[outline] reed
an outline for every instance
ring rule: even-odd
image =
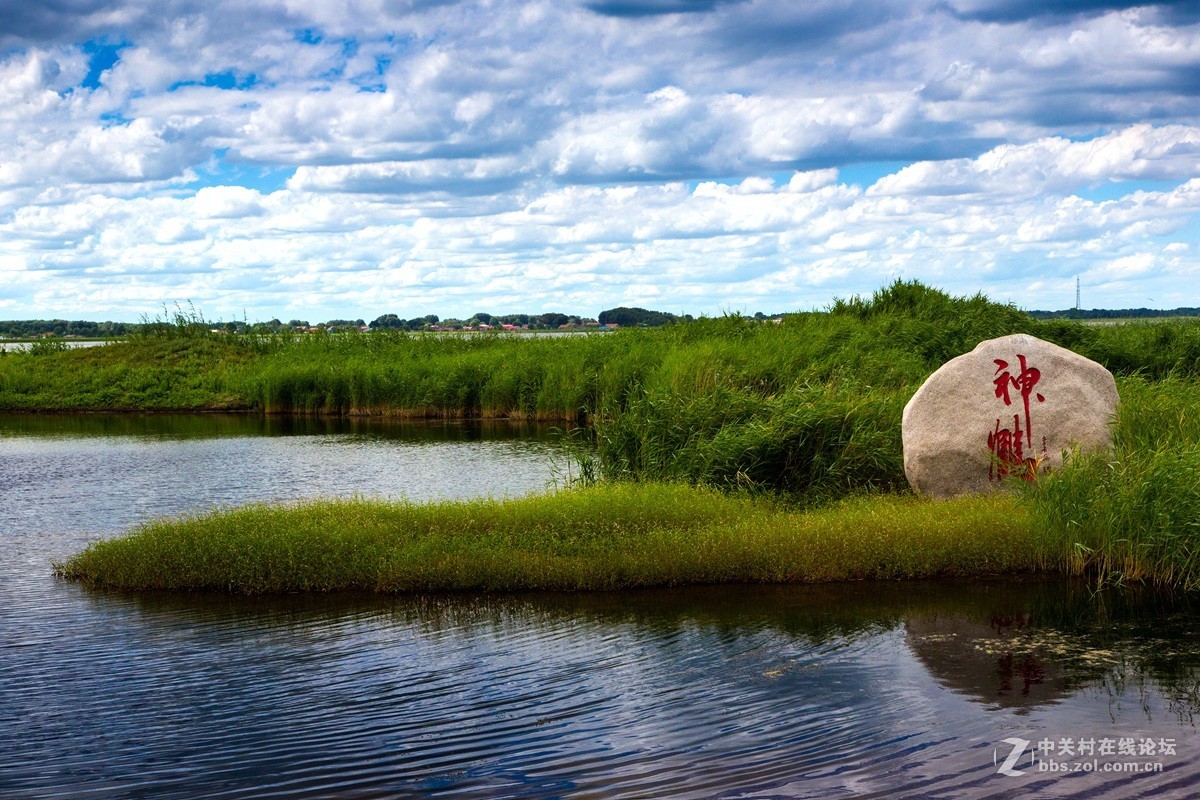
[[[899,411],[923,379],[949,358],[972,349],[980,340],[1023,331],[1058,342],[1108,366],[1124,381],[1185,382],[1200,379],[1200,319],[1093,326],[1062,320],[1040,322],[1012,307],[982,297],[956,298],[915,282],[898,281],[869,297],[836,301],[827,311],[787,315],[780,324],[736,316],[603,334],[533,337],[498,334],[443,335],[390,333],[247,337],[212,334],[189,313],[146,328],[144,334],[125,342],[81,350],[10,354],[0,359],[0,410],[251,410],[268,413],[408,417],[513,418],[590,424],[594,429],[599,472],[609,479],[680,482],[782,495],[812,506],[858,491],[903,488]]]
[[[1155,383],[1141,378],[1122,381],[1122,401],[1115,424],[1113,452],[1071,457],[1061,469],[1024,488],[1022,500],[1038,532],[1038,542],[1046,560],[1071,573],[1093,575],[1103,582],[1143,581],[1190,590],[1200,588],[1200,414],[1200,382],[1173,378]]]

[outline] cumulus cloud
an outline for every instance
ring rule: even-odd
[[[417,194],[468,195],[493,194],[513,189],[522,181],[524,164],[520,159],[511,157],[477,158],[466,159],[433,159],[403,162],[377,162],[353,165],[300,167],[288,182],[288,188],[299,191],[373,193],[382,194]]]
[[[870,289],[895,276],[922,277],[961,292],[983,288],[1030,305],[1062,306],[1069,301],[1075,273],[1119,302],[1132,281],[1163,302],[1187,301],[1178,270],[1187,269],[1188,243],[1169,240],[1200,215],[1200,177],[1166,191],[1135,191],[1116,200],[1096,202],[1074,195],[983,195],[967,201],[919,191],[900,194],[842,184],[831,169],[777,179],[761,177],[738,181],[550,189],[515,209],[488,214],[426,215],[378,196],[344,194],[337,198],[298,189],[262,194],[249,190],[207,189],[185,198],[92,198],[49,212],[24,210],[0,228],[11,247],[7,274],[35,294],[68,277],[74,292],[116,296],[127,281],[134,301],[150,281],[229,317],[245,309],[325,309],[330,317],[349,310],[471,314],[471,308],[590,309],[654,297],[692,312],[818,306],[834,295]],[[978,160],[1018,179],[1025,167],[992,151]]]
[[[979,0],[812,2],[692,0],[439,2],[358,0],[339,5],[293,0],[15,4],[0,1],[0,270],[10,288],[0,306],[22,317],[78,310],[137,319],[143,302],[190,298],[217,312],[286,315],[279,303],[308,316],[368,316],[373,312],[469,313],[482,307],[598,309],[619,302],[669,302],[692,312],[816,305],[902,274],[966,292],[984,289],[1029,305],[1056,305],[1045,293],[1088,275],[1116,302],[1134,281],[1183,304],[1196,250],[1200,151],[1200,19],[1182,3],[1003,3]],[[843,179],[846,169],[866,169],[870,178]]]
[[[880,180],[869,190],[876,195],[985,195],[991,197],[1006,195],[1036,196],[1047,193],[1063,194],[1105,183],[1136,180],[1184,180],[1200,175],[1200,128],[1187,126],[1152,127],[1148,125],[1139,125],[1079,143],[1058,136],[1020,145],[1002,145],[976,158],[914,164]]]

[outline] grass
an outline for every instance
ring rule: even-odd
[[[165,325],[127,343],[65,352],[49,349],[0,357],[0,409],[247,409],[261,412],[409,417],[501,417],[590,423],[595,449],[587,473],[619,484],[587,492],[520,501],[423,507],[331,502],[277,509],[259,507],[142,528],[123,544],[99,545],[64,566],[64,573],[90,582],[149,587],[170,579],[188,587],[257,591],[347,588],[590,588],[699,582],[904,577],[1042,567],[1114,581],[1137,580],[1200,589],[1200,384],[1200,322],[1172,320],[1095,327],[1062,319],[1044,322],[982,297],[954,298],[919,284],[898,282],[866,298],[837,301],[828,311],[790,315],[779,324],[732,316],[649,330],[544,338],[383,334],[255,338],[212,336],[202,324]],[[1013,332],[1030,332],[1098,361],[1117,374],[1122,400],[1112,454],[1070,459],[1063,469],[1025,489],[1015,510],[991,499],[930,506],[899,495],[844,501],[863,493],[905,493],[899,418],[904,404],[931,371],[981,341]],[[723,489],[720,494],[657,483]],[[172,562],[171,547],[191,556]]]
[[[353,590],[392,592],[441,590],[602,589],[706,583],[778,583],[969,576],[1038,571],[1091,576],[1103,583],[1143,582],[1192,590],[1200,589],[1200,417],[1195,414],[1200,387],[1194,380],[1124,379],[1112,453],[1070,458],[1062,468],[1011,494],[934,502],[899,493],[862,493],[819,505],[802,497],[662,482],[611,482],[531,498],[418,504],[355,500],[329,500],[282,506],[257,505],[148,524],[119,539],[98,542],[57,568],[61,575],[92,585],[139,589],[215,590],[242,593]]]
[[[44,348],[0,354],[0,411],[42,412],[51,411],[192,411],[248,410],[253,406],[233,388],[234,377],[254,355],[243,344],[214,337],[136,338],[125,342],[87,348]]]
[[[530,498],[417,504],[356,500],[319,501],[287,506],[255,505],[180,519],[152,522],[119,539],[97,542],[56,568],[61,575],[94,586],[133,589],[213,590],[240,593],[354,590],[401,592],[436,590],[576,590],[741,582],[793,582],[957,576],[1037,570],[1042,565],[1029,542],[1029,521],[1010,497],[973,498],[940,504],[897,496],[852,499],[824,509],[796,511],[774,503],[699,488],[665,484],[609,484]]]
[[[1165,381],[1128,380],[1121,382],[1122,404],[1116,420],[1113,452],[1070,459],[1058,472],[1024,488],[1023,503],[1043,536],[1045,549],[1066,556],[1071,572],[1092,574],[1108,582],[1144,581],[1191,590],[1200,589],[1200,413],[1200,383],[1172,378]]]
[[[8,354],[0,358],[0,411],[243,410],[261,413],[354,416],[507,418],[591,424],[601,471],[606,478],[677,481],[782,494],[816,504],[860,490],[903,488],[899,411],[930,371],[984,339],[1021,331],[1047,338],[1106,364],[1121,377],[1200,377],[1200,324],[1177,321],[1094,327],[1068,321],[1039,322],[1012,307],[978,298],[954,298],[919,284],[898,282],[868,298],[836,302],[828,311],[788,315],[780,325],[734,316],[663,327],[581,336],[523,337],[508,335],[371,334],[241,337],[213,333],[186,315],[173,324],[166,321],[127,341],[97,348]]]

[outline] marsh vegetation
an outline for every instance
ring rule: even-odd
[[[156,569],[195,576],[178,584],[254,591],[271,588],[572,587],[739,580],[793,580],[1049,569],[1196,588],[1200,583],[1200,557],[1194,554],[1200,523],[1200,321],[1160,321],[1095,327],[1068,320],[1041,321],[983,297],[955,298],[919,284],[898,282],[870,297],[835,302],[827,311],[787,315],[780,324],[735,316],[597,335],[533,338],[508,335],[348,334],[293,337],[241,337],[209,333],[204,326],[168,325],[118,344],[86,351],[11,354],[0,359],[0,408],[16,410],[94,409],[244,410],[280,414],[539,419],[586,426],[594,447],[584,455],[583,476],[626,485],[502,505],[438,509],[334,503],[282,509],[258,507],[192,520],[156,523],[128,540],[146,547],[172,534],[215,552],[204,540],[225,541],[231,554],[262,559],[257,568],[196,556],[205,568],[162,562]],[[1116,374],[1123,399],[1113,453],[1078,459],[1024,491],[1003,514],[992,499],[933,507],[906,496],[900,437],[900,410],[922,380],[940,364],[985,339],[1018,332],[1040,336],[1100,362]],[[94,553],[65,565],[63,573],[103,583],[117,569]],[[311,573],[285,565],[306,549],[345,555]],[[288,540],[270,531],[301,530],[304,518],[322,519],[328,535]],[[925,537],[908,539],[882,523],[891,516],[927,527]],[[588,518],[604,535],[578,532],[568,520],[599,496]],[[882,556],[865,545],[872,529],[890,543]],[[219,581],[223,571],[256,570],[258,576]],[[439,515],[463,521],[458,529],[434,524]],[[636,535],[616,521],[641,519]],[[872,524],[853,515],[880,510]],[[264,532],[238,539],[236,530]]]
[[[797,511],[760,498],[739,497],[709,489],[658,483],[616,483],[520,499],[459,501],[421,504],[355,500],[323,500],[291,505],[255,505],[192,517],[151,523],[124,538],[96,543],[59,568],[62,574],[94,585],[141,589],[219,590],[240,593],[348,590],[399,592],[439,590],[572,590],[747,582],[777,583],[869,579],[901,579],[1031,571],[1041,567],[1035,551],[1024,544],[1030,525],[1011,497],[975,498],[935,504],[900,496],[849,500],[820,509]]]

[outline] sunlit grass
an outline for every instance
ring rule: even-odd
[[[1113,581],[1141,581],[1190,589],[1200,587],[1200,386],[1195,381],[1124,379],[1112,452],[1068,459],[1065,466],[1012,495],[937,503],[901,494],[856,496],[830,504],[815,506],[811,491],[785,504],[782,495],[648,482],[620,482],[519,500],[417,504],[364,501],[320,501],[291,506],[259,505],[150,524],[121,539],[98,543],[63,566],[62,574],[93,584],[141,588],[183,588],[245,592],[356,589],[395,591],[447,589],[590,589],[706,582],[780,582],[971,575],[1040,569]]]
[[[1200,383],[1175,379],[1154,383],[1134,379],[1121,382],[1122,402],[1116,421],[1113,452],[1069,459],[1062,469],[1025,488],[1023,501],[1041,534],[1044,552],[1060,555],[1069,571],[1095,575],[1106,581],[1144,581],[1188,589],[1200,588]]]
[[[899,411],[921,382],[946,360],[971,349],[981,340],[1019,331],[1042,336],[1106,364],[1121,377],[1200,376],[1200,322],[1143,323],[1095,327],[1067,321],[1040,322],[1014,308],[979,297],[957,299],[919,284],[898,282],[868,298],[835,303],[827,312],[790,314],[780,324],[734,316],[663,327],[581,336],[394,334],[245,337],[218,335],[188,321],[127,342],[66,352],[10,354],[0,359],[0,410],[247,410],[284,414],[537,419],[592,424],[601,472],[611,478],[683,482],[785,495],[814,505],[861,490],[904,488]]]
[[[215,337],[145,338],[94,347],[8,353],[0,357],[0,410],[31,412],[60,411],[212,411],[252,409],[253,403],[235,388],[235,377],[255,355],[239,342]]]
[[[257,506],[201,518],[154,524],[117,543],[99,545],[71,562],[64,571],[87,581],[251,591],[351,588],[574,588],[733,580],[812,580],[957,574],[1036,567],[1200,589],[1200,321],[1176,321],[1104,326],[1038,320],[982,297],[954,298],[916,283],[898,282],[871,297],[837,302],[827,312],[791,314],[778,324],[736,316],[613,334],[535,338],[500,335],[324,335],[247,338],[215,336],[193,321],[124,343],[70,351],[48,348],[0,356],[0,410],[163,410],[248,409],[262,412],[407,417],[502,417],[590,423],[596,449],[579,462],[618,486],[520,501],[419,506],[326,502],[284,509]],[[1075,459],[1013,500],[975,499],[935,505],[897,496],[829,503],[866,492],[904,491],[900,411],[923,380],[941,364],[986,339],[1017,332],[1032,333],[1098,361],[1117,374],[1122,401],[1113,452]],[[634,481],[709,486],[729,495],[675,487],[623,485]]]
[[[955,576],[1028,571],[1038,567],[1026,517],[1007,496],[934,503],[897,495],[860,498],[820,510],[792,511],[772,503],[695,488],[660,484],[616,484],[521,499],[413,504],[358,500],[319,501],[287,506],[258,505],[148,524],[122,538],[98,542],[57,568],[62,575],[91,585],[138,589],[216,590],[241,593],[350,590],[397,592],[440,590],[592,589],[730,582],[791,582]]]

